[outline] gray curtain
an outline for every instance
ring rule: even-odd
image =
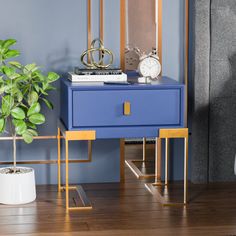
[[[190,74],[190,86],[189,90],[190,106],[190,129],[192,133],[191,140],[192,147],[191,152],[191,176],[191,180],[196,183],[205,183],[209,181],[231,181],[236,180],[233,172],[234,158],[236,151],[236,0],[193,0],[190,5],[192,13],[190,34],[192,44],[191,50],[192,58]]]

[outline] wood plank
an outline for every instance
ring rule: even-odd
[[[194,197],[187,207],[163,207],[155,196],[151,195],[146,189],[144,183],[153,182],[153,179],[147,180],[138,180],[126,166],[125,171],[125,183],[82,184],[82,185],[94,208],[88,211],[73,211],[66,215],[65,208],[65,193],[57,193],[57,185],[37,186],[37,200],[29,204],[18,206],[0,205],[0,235],[34,235],[50,236],[55,235],[59,236],[64,235],[98,236],[135,235],[191,235],[236,235],[236,183],[220,183],[207,185],[189,185],[190,194]],[[125,152],[127,159],[142,159],[142,144],[138,145],[126,145]],[[179,181],[170,184],[169,193],[171,198],[175,199],[182,198],[183,190],[183,182]],[[70,200],[73,205],[73,197],[78,198],[76,191],[70,191]],[[137,166],[143,170],[153,167],[154,163],[150,163],[146,166]],[[146,145],[150,155],[152,154],[154,145]],[[164,186],[162,190],[165,198]]]

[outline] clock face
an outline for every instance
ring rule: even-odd
[[[154,79],[155,78],[159,75],[161,71],[161,67],[160,63],[157,58],[150,56],[141,61],[139,65],[139,70],[140,74],[144,77],[150,77]]]

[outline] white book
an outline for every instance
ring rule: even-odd
[[[78,75],[72,72],[68,72],[68,79],[73,82],[126,82],[127,80],[127,74],[124,73],[115,75]]]

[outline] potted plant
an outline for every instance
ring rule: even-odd
[[[8,133],[11,135],[13,142],[13,166],[10,167],[0,168],[0,203],[7,204],[22,204],[34,201],[36,197],[34,171],[32,168],[22,167],[16,167],[16,138],[21,136],[26,143],[30,143],[33,141],[33,137],[38,135],[37,130],[37,126],[43,124],[45,121],[45,117],[42,113],[40,103],[44,102],[48,108],[52,109],[53,107],[52,103],[46,99],[48,92],[56,88],[50,84],[59,79],[59,75],[53,72],[50,72],[45,76],[35,63],[31,64],[23,65],[17,61],[13,61],[12,59],[20,55],[20,52],[11,48],[17,41],[13,39],[8,39],[6,40],[0,40],[0,133]]]

